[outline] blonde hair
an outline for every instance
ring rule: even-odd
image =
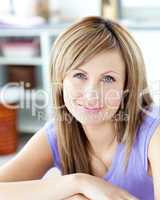
[[[124,143],[126,148],[126,155],[125,164],[127,165],[132,146],[135,140],[136,134],[138,127],[143,120],[145,115],[140,108],[149,108],[153,101],[149,92],[143,95],[140,102],[139,96],[142,91],[148,87],[146,77],[145,66],[141,52],[138,46],[130,34],[120,25],[116,22],[96,16],[89,16],[91,17],[86,17],[77,22],[61,33],[54,43],[50,63],[51,61],[50,76],[52,85],[53,105],[54,106],[55,126],[57,133],[57,140],[61,163],[62,174],[65,174],[81,172],[85,173],[92,174],[92,170],[88,148],[89,142],[80,123],[74,118],[64,105],[63,94],[63,81],[67,73],[95,55],[105,50],[114,49],[119,49],[125,64],[125,78],[124,91],[128,91],[123,98],[123,105],[121,104],[116,114],[124,113],[128,115],[128,120],[115,120],[115,124],[117,135],[117,139],[119,143]],[[69,123],[62,119],[64,115],[72,117],[72,121]],[[61,121],[57,119],[61,117]]]

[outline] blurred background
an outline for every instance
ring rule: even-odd
[[[24,145],[33,134],[44,125],[45,122],[52,117],[49,77],[49,59],[51,46],[58,35],[62,31],[76,20],[82,17],[90,15],[95,15],[116,20],[126,27],[134,37],[141,48],[145,61],[150,90],[156,104],[159,104],[160,78],[160,62],[159,58],[160,46],[160,1],[158,0],[79,0],[4,0],[0,0],[0,89],[0,166],[14,156]]]

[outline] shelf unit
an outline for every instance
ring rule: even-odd
[[[23,65],[21,64],[26,65],[41,65],[42,61],[43,60],[39,57],[35,58],[5,58],[1,56],[0,59],[0,65],[15,65],[13,64],[18,65]]]
[[[40,45],[40,55],[36,57],[30,58],[22,57],[24,58],[18,57],[6,57],[0,56],[0,66],[4,66],[3,68],[5,69],[5,65],[21,65],[25,66],[34,65],[36,66],[36,75],[39,76],[38,80],[39,82],[37,88],[30,90],[25,90],[25,95],[21,96],[19,92],[22,92],[22,88],[16,88],[8,90],[8,94],[6,94],[7,98],[11,98],[16,96],[20,102],[25,102],[30,103],[30,108],[25,107],[18,109],[18,131],[28,133],[34,133],[48,120],[52,117],[51,101],[50,94],[51,89],[49,81],[49,62],[50,50],[53,43],[58,34],[62,32],[71,22],[67,23],[63,23],[54,25],[45,25],[41,27],[23,28],[0,28],[0,42],[2,38],[8,38],[12,37],[21,38],[34,38],[34,37],[38,38]],[[48,98],[49,102],[45,107],[41,109],[32,107],[36,104],[43,104],[45,99],[41,96],[36,95],[41,89],[48,94]],[[3,80],[0,84],[0,91],[5,86],[5,82]],[[0,73],[4,72],[1,69]],[[31,93],[33,94],[31,97]]]

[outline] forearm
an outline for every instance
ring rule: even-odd
[[[1,182],[0,185],[0,195],[1,199],[8,200],[25,200],[32,199],[45,200],[43,199],[50,200],[61,200],[78,193],[78,189],[77,184],[75,180],[74,175],[64,175],[66,176],[61,176],[56,178],[52,180],[35,180],[31,181],[15,182]]]

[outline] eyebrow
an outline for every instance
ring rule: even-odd
[[[108,70],[110,71],[103,72],[101,75],[107,74],[110,73],[114,73],[119,74],[119,73],[112,70]],[[88,73],[84,70],[79,68],[73,70],[79,70],[85,73],[86,74]]]

